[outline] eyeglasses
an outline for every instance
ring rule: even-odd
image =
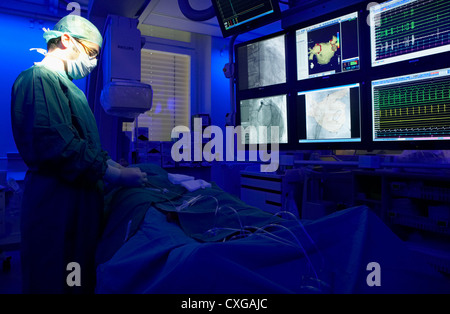
[[[86,53],[91,59],[96,58],[99,54],[99,52],[97,50],[87,47],[83,42],[76,38],[74,38],[77,42],[81,44],[84,49]]]

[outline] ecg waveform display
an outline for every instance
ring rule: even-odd
[[[450,139],[450,69],[436,71],[376,81],[372,82],[373,112],[373,137],[374,141],[383,141],[406,140],[410,141],[421,140],[446,140]]]
[[[218,1],[219,7],[220,12],[222,16],[225,29],[229,29],[250,21],[260,16],[272,13],[275,10],[272,6],[271,1],[259,1],[231,0],[224,0],[222,1]]]
[[[395,0],[378,5],[371,8],[371,16],[372,65],[376,66],[410,59],[442,52],[450,50],[450,1],[446,0]]]

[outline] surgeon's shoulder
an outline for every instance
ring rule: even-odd
[[[34,66],[27,70],[28,71],[30,71],[30,74],[34,77],[39,77],[53,79],[57,79],[58,77],[58,73],[50,69],[45,66],[41,65],[34,65]]]
[[[34,86],[53,85],[58,84],[58,74],[50,70],[43,66],[33,66],[23,71],[16,79],[13,86],[13,92],[18,92],[21,90],[27,90]]]
[[[19,75],[18,79],[33,81],[40,80],[57,80],[58,78],[58,74],[44,66],[35,65],[24,71]]]

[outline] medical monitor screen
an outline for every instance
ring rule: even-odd
[[[276,21],[281,18],[281,13],[278,0],[260,0],[256,1],[240,0],[212,0],[216,12],[218,21],[224,38],[231,35],[243,33]]]
[[[273,143],[288,144],[287,94],[267,97],[249,99],[240,101],[240,121],[243,132],[241,134],[241,144],[262,144]],[[270,127],[276,127],[278,135],[277,137],[275,133],[271,134],[274,129]],[[276,141],[271,141],[273,137]]]
[[[408,60],[414,60],[418,58],[448,51],[450,50],[450,1],[446,0],[394,0],[370,7],[370,27],[372,66],[378,66]]]
[[[286,83],[286,62],[285,39],[285,35],[281,35],[275,37],[243,45],[237,48],[238,80],[239,90],[244,90],[269,86]]]
[[[445,69],[383,79],[372,82],[373,141],[409,141],[442,140],[450,140],[450,68]]]
[[[297,69],[297,79],[301,80],[351,71],[359,70],[360,66],[359,38],[358,31],[358,12],[349,14],[308,27],[296,31]]]
[[[360,115],[360,84],[353,84],[314,90],[298,92],[297,97],[297,129],[298,143],[323,143],[346,142],[361,142]]]

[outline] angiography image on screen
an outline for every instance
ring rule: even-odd
[[[300,92],[298,94],[298,99],[297,104],[299,107],[298,126],[305,126],[299,133],[299,142],[323,142],[346,141],[360,141],[359,108],[359,84],[352,84],[350,85]]]
[[[247,129],[249,127],[254,127],[256,133],[246,132],[242,132],[242,144],[262,144],[271,143],[271,126],[278,126],[279,144],[286,144],[288,141],[287,116],[287,95],[279,95],[270,97],[250,99],[240,101],[240,107],[241,125],[243,129]]]
[[[249,44],[238,48],[239,76],[239,89],[242,90],[268,86],[285,83],[286,81],[286,68],[285,35],[279,36]]]
[[[350,113],[350,96],[349,89],[345,88],[341,88],[334,90],[321,90],[305,94],[306,98],[306,109],[307,119],[306,123],[307,127],[307,139],[343,138],[348,138],[351,136]]]
[[[446,0],[393,0],[370,7],[370,28],[372,59],[372,66],[376,66],[423,57],[443,52],[449,51],[450,45],[450,1]]]
[[[347,71],[358,70],[360,65],[359,54],[358,29],[358,16],[356,12],[351,14],[305,28],[296,31],[297,63],[297,76],[298,80],[339,73]]]

